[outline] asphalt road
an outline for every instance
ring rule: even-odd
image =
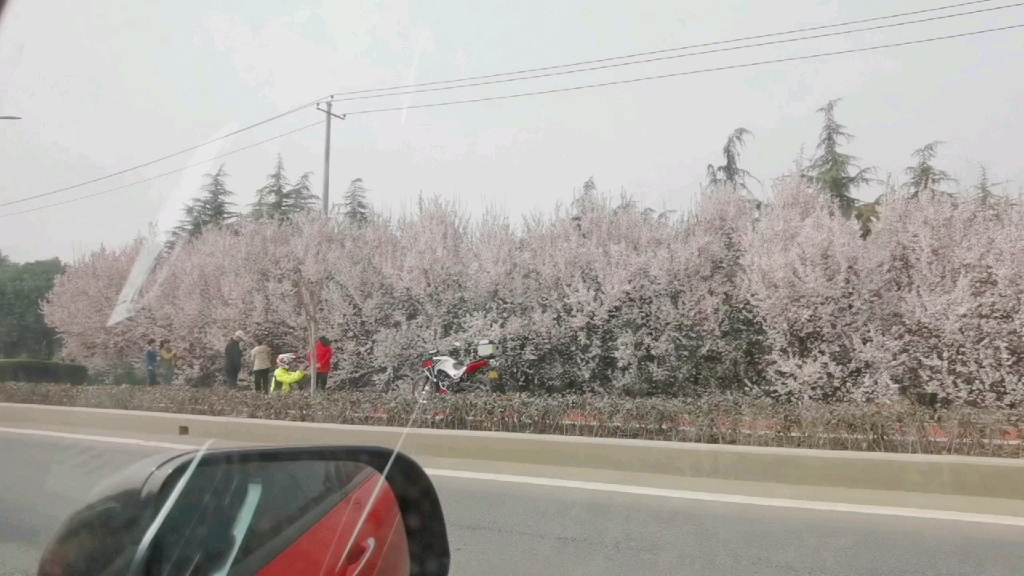
[[[160,450],[104,443],[0,433],[0,539],[0,576],[34,574],[41,551],[64,518],[85,503],[89,492],[106,477]]]
[[[1024,528],[970,523],[705,502],[444,477],[435,479],[446,516],[453,553],[453,575],[547,575],[580,574],[609,575],[868,575],[1018,575],[1024,573]],[[91,489],[105,477],[161,449],[0,432],[0,576],[33,574],[40,552],[64,516],[81,505]]]

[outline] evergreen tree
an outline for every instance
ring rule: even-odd
[[[40,303],[53,288],[56,278],[66,270],[64,264],[57,258],[20,264],[12,263],[0,253],[0,358],[17,358],[52,359],[59,345],[58,335],[55,330],[46,323],[40,308]]]
[[[977,183],[971,188],[977,193],[979,200],[983,203],[987,203],[992,199],[995,194],[992,188],[1006,183],[1004,182],[991,182],[989,176],[987,167],[983,164],[979,166],[979,174]]]
[[[898,187],[895,178],[891,172],[882,183],[884,191],[872,201],[859,203],[854,209],[853,216],[860,225],[861,235],[862,239],[866,239],[871,234],[873,225],[879,220],[881,213],[881,209],[884,199],[892,197]]]
[[[583,194],[586,196],[592,196],[596,194],[597,188],[593,178],[593,175],[583,184]]]
[[[311,172],[304,173],[297,182],[293,184],[288,177],[281,154],[277,158],[273,172],[267,176],[267,183],[257,191],[256,201],[253,205],[250,213],[253,218],[260,219],[290,219],[295,215],[315,207],[319,199],[316,195],[312,193]]]
[[[911,153],[918,162],[913,166],[907,167],[903,172],[909,177],[909,181],[904,184],[904,189],[910,192],[911,198],[916,198],[923,192],[943,192],[937,187],[944,183],[957,181],[950,174],[935,167],[932,162],[937,155],[937,148],[944,142],[934,141]]]
[[[824,123],[820,133],[815,157],[806,169],[806,174],[822,193],[831,200],[845,217],[851,217],[858,202],[852,195],[853,190],[872,181],[871,177],[875,171],[873,167],[862,168],[855,163],[860,159],[840,151],[840,146],[853,140],[853,136],[846,132],[846,128],[835,119],[835,108],[841,98],[830,101],[817,112],[824,114]]]
[[[351,181],[350,185],[344,194],[343,203],[341,207],[343,216],[347,221],[354,223],[364,223],[369,220],[372,212],[372,208],[367,198],[367,191],[361,178],[357,178]]]
[[[283,214],[289,218],[304,212],[317,209],[320,202],[321,198],[312,191],[312,186],[311,179],[314,172],[306,172],[300,176],[299,180],[292,185],[286,192],[283,205]]]
[[[573,213],[573,219],[577,221],[587,214],[593,211],[597,206],[599,201],[597,188],[592,175],[583,185],[581,193],[577,195],[574,192],[574,198],[571,205]]]
[[[279,154],[276,161],[274,171],[267,176],[265,185],[256,192],[256,200],[251,209],[250,216],[257,219],[276,218],[282,213],[286,191],[292,186],[286,174],[282,156]]]
[[[201,234],[204,229],[229,223],[237,217],[237,213],[232,210],[234,203],[228,199],[235,195],[226,187],[226,179],[229,175],[225,171],[224,165],[220,165],[216,173],[204,175],[209,180],[200,188],[203,195],[187,204],[184,209],[184,217],[173,231],[169,247],[184,239],[189,239]]]
[[[874,201],[861,203],[854,207],[853,214],[860,226],[861,238],[866,239],[871,233],[871,227],[879,219],[880,215],[879,211],[883,197],[879,196]]]
[[[723,156],[726,164],[716,167],[712,164],[707,165],[707,173],[708,185],[719,184],[725,184],[733,186],[739,190],[750,192],[745,182],[747,177],[754,177],[746,170],[739,167],[739,160],[741,151],[745,145],[745,138],[754,136],[751,131],[741,127],[733,131],[728,138],[723,150]]]
[[[638,204],[630,194],[626,190],[624,186],[620,190],[619,203],[615,210],[617,212],[626,212],[636,210],[638,209]]]

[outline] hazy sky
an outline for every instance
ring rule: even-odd
[[[232,121],[245,126],[330,93],[489,74],[839,22],[951,4],[956,0],[642,2],[581,0],[494,2],[281,2],[178,0],[173,2],[13,0],[0,29],[0,115],[21,115],[21,121],[0,121],[0,203],[97,178],[200,143]],[[766,183],[791,166],[803,143],[812,151],[821,121],[814,111],[830,98],[844,97],[838,117],[857,137],[849,151],[884,171],[899,171],[911,163],[910,152],[933,140],[945,140],[937,163],[970,185],[983,161],[997,180],[1011,179],[1014,192],[1024,180],[1018,109],[1024,99],[1024,29],[882,51],[680,77],[621,86],[458,106],[352,116],[334,124],[331,171],[332,198],[338,199],[351,179],[363,177],[375,205],[400,209],[420,192],[458,199],[474,212],[493,202],[515,217],[532,210],[549,211],[592,175],[600,189],[616,193],[622,188],[653,208],[689,206],[709,162],[720,163],[720,150],[728,134],[739,125],[754,131],[742,164]],[[74,256],[100,245],[126,242],[155,218],[181,178],[172,176],[81,201],[0,220],[0,250],[16,260]],[[335,104],[339,112],[513,93],[795,56],[1024,23],[1024,7],[918,25],[551,78],[439,93]],[[249,203],[280,151],[293,178],[312,170],[319,194],[323,162],[322,125],[224,159],[240,204]],[[31,202],[0,208],[0,215],[94,193],[183,166],[194,156],[188,154],[108,180]],[[229,151],[316,121],[323,116],[310,108],[233,138]],[[969,9],[1014,3],[1002,0]]]

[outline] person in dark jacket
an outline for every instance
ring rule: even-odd
[[[158,353],[155,339],[151,338],[147,341],[147,348],[145,349],[144,356],[148,380],[148,385],[157,385],[157,381]]]
[[[242,368],[243,354],[241,348],[241,343],[244,339],[244,333],[238,330],[234,335],[225,348],[225,372],[229,386],[234,387],[238,387],[238,375]]]

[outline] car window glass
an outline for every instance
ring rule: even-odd
[[[200,465],[193,474],[162,525],[153,543],[147,573],[155,575],[220,575],[255,555],[264,554],[270,559],[312,526],[358,484],[357,480],[365,477],[369,469],[361,464],[318,461],[297,461],[293,462],[262,462],[239,464]]]

